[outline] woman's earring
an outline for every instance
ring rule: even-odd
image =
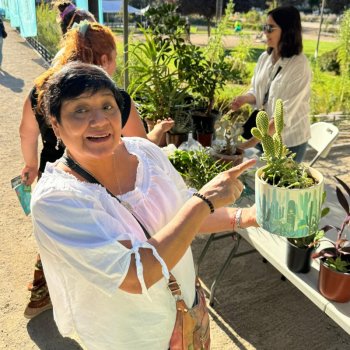
[[[57,140],[55,148],[57,150],[59,150],[59,147],[61,143],[61,139],[58,137],[57,136]]]

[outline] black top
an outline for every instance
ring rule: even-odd
[[[42,114],[37,111],[37,102],[38,96],[37,91],[35,86],[31,91],[30,96],[31,106],[39,126],[41,136],[43,145],[43,148],[40,155],[40,160],[39,171],[43,172],[45,168],[47,162],[53,162],[62,157],[65,148],[61,142],[57,151],[56,149],[57,139],[53,131],[52,127],[47,124],[45,118]],[[131,99],[128,93],[124,90],[120,90],[123,98],[122,121],[122,129],[125,125],[129,117],[131,106]]]

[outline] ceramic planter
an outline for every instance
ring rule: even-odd
[[[288,269],[293,272],[298,273],[307,273],[310,271],[311,265],[311,253],[312,253],[314,249],[313,247],[309,248],[300,248],[296,246],[287,240],[287,261],[286,261]]]
[[[345,273],[334,270],[330,268],[324,263],[323,259],[321,259],[320,264],[319,278],[318,287],[321,294],[326,298],[330,300],[342,303],[350,301],[350,273]]]
[[[257,223],[264,229],[271,233],[285,237],[296,238],[305,237],[314,233],[317,231],[321,213],[322,197],[324,184],[324,180],[322,174],[316,170],[311,168],[309,169],[310,175],[316,179],[317,184],[309,188],[303,189],[291,189],[275,187],[265,182],[261,178],[264,168],[262,167],[257,170],[255,177],[255,199],[257,210]]]

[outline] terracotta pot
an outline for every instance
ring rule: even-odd
[[[204,147],[210,147],[212,143],[213,134],[211,133],[202,133],[196,132],[195,139]]]
[[[211,156],[212,155],[214,159],[217,159],[224,163],[232,163],[232,166],[235,166],[240,164],[243,162],[243,158],[244,152],[242,149],[238,148],[236,150],[236,154],[232,155],[221,154],[214,151],[211,152]]]
[[[315,169],[309,168],[310,174],[318,181],[314,186],[304,189],[290,189],[273,186],[260,179],[265,168],[261,168],[257,170],[255,177],[255,198],[257,214],[257,222],[262,228],[271,233],[282,236],[292,238],[296,238],[305,237],[315,233],[318,229],[319,222],[320,218],[324,183],[324,179],[321,173]]]
[[[344,273],[336,271],[332,269],[325,265],[323,259],[321,259],[320,264],[319,278],[318,285],[319,290],[322,295],[329,300],[337,302],[342,303],[350,301],[350,273]]]
[[[167,132],[166,135],[166,145],[173,144],[177,147],[181,145],[181,143],[182,143],[188,140],[188,134],[172,134]]]
[[[287,266],[292,272],[299,273],[307,273],[310,271],[311,263],[311,254],[314,249],[313,247],[309,248],[300,248],[296,246],[287,240]]]

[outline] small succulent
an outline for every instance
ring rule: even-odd
[[[307,188],[312,186],[315,184],[315,180],[310,176],[306,166],[297,162],[294,160],[295,154],[290,151],[283,143],[282,138],[282,133],[284,125],[283,107],[283,103],[281,99],[277,99],[275,107],[274,118],[275,132],[273,136],[269,135],[269,117],[265,111],[260,111],[257,116],[256,121],[256,127],[252,128],[251,132],[254,137],[261,141],[264,153],[261,159],[266,162],[262,179],[270,184],[278,187],[293,188]]]
[[[213,142],[212,147],[217,153],[229,155],[234,155],[236,152],[236,148],[239,143],[238,140],[243,131],[244,118],[241,114],[231,110],[225,114],[216,122],[215,127],[216,138]]]
[[[335,243],[331,242],[334,247],[322,249],[321,251],[317,252],[312,255],[313,258],[319,258],[323,259],[326,265],[330,268],[337,271],[341,272],[350,273],[350,242],[345,236],[344,232],[347,226],[349,227],[350,223],[350,187],[343,181],[337,177],[334,178],[339,182],[341,187],[337,186],[336,191],[337,198],[339,203],[344,210],[346,214],[344,219],[342,223],[340,228],[332,225],[327,225],[323,228],[324,232],[329,231],[333,229],[337,231],[337,239]]]

